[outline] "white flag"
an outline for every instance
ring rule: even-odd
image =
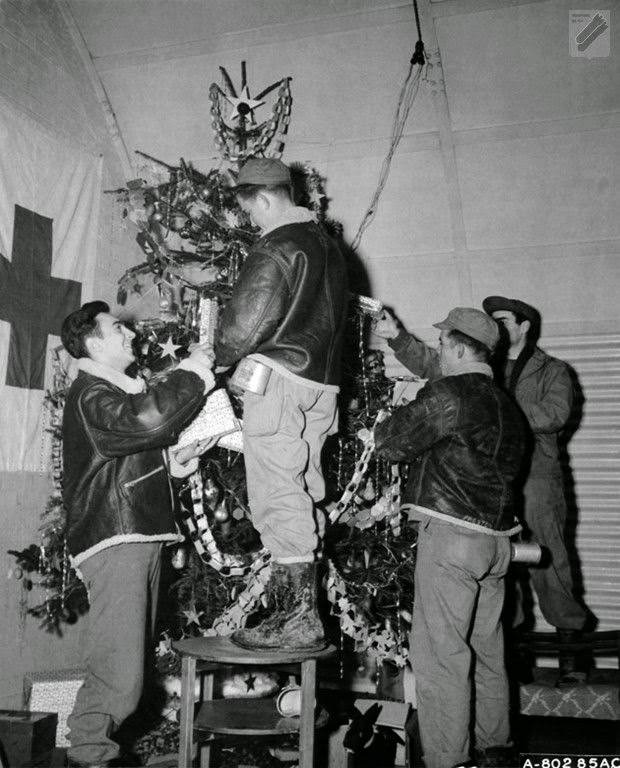
[[[0,108],[0,471],[44,471],[49,465],[49,436],[45,430],[44,395],[52,380],[52,349],[60,344],[59,332],[63,318],[91,297],[96,254],[102,167],[102,159],[76,149],[14,110]]]

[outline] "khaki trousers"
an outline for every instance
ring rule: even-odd
[[[154,630],[161,561],[161,542],[120,544],[106,549],[90,557],[79,566],[89,593],[90,607],[88,617],[89,624],[83,655],[87,672],[84,682],[78,692],[73,711],[67,720],[70,730],[68,756],[73,760],[88,763],[103,762],[118,757],[119,747],[110,737],[113,727],[117,726],[137,708],[143,686],[146,644]]]
[[[529,476],[524,488],[524,519],[532,534],[533,540],[546,548],[550,554],[550,562],[544,567],[534,567],[529,570],[530,578],[538,599],[540,609],[547,622],[556,628],[581,630],[586,622],[586,612],[575,598],[573,592],[573,581],[570,562],[565,542],[565,530],[567,514],[562,478],[551,476],[543,477]]]
[[[321,465],[321,453],[326,439],[337,427],[336,393],[302,385],[281,375],[276,371],[272,371],[265,393],[261,396],[250,392],[244,392],[243,436],[248,498],[253,523],[273,557],[280,562],[312,561],[317,554],[325,527],[324,513],[317,506],[325,497],[325,485]]]
[[[410,655],[415,678],[421,741],[426,768],[449,768],[470,758],[470,730],[473,718],[475,729],[475,747],[510,746],[508,681],[505,669],[503,636],[500,620],[504,597],[504,579],[510,560],[510,543],[508,537],[497,537],[427,517],[420,523],[415,574],[415,593]]]

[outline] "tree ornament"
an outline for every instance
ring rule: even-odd
[[[220,495],[220,489],[211,477],[206,477],[203,482],[203,498],[207,505],[212,509],[216,509]]]
[[[225,502],[223,501],[214,511],[214,519],[220,523],[225,522],[229,519],[229,513],[225,506]]]
[[[168,356],[174,360],[178,359],[176,352],[182,345],[175,344],[172,340],[172,336],[170,334],[165,344],[159,343],[158,344],[162,351],[161,356],[164,357]]]
[[[171,562],[173,569],[180,570],[184,568],[187,562],[187,553],[185,547],[181,546],[177,546],[172,555]]]
[[[170,218],[170,228],[174,231],[180,231],[185,227],[188,222],[188,217],[186,214],[179,211],[175,211]]]

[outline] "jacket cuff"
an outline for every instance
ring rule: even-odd
[[[198,469],[199,463],[198,457],[194,457],[184,464],[182,464],[176,460],[175,453],[171,450],[167,450],[168,458],[168,467],[170,475],[175,478],[182,479],[187,477]]]
[[[205,394],[213,389],[215,385],[215,379],[211,369],[196,362],[196,361],[186,358],[179,363],[176,370],[186,370],[197,374],[203,381],[205,385]]]

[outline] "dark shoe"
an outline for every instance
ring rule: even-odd
[[[466,762],[455,764],[457,765],[452,766],[452,768],[478,768],[478,764],[477,761],[466,761]]]
[[[231,637],[232,641],[244,648],[262,650],[281,649],[287,651],[315,651],[323,649],[326,645],[323,626],[317,610],[316,563],[304,562],[285,564],[273,562],[270,579],[266,587],[267,607],[267,616],[255,627],[236,630]]]
[[[516,768],[520,765],[518,752],[514,747],[494,746],[476,753],[476,761],[478,768]]]
[[[107,765],[111,768],[136,768],[143,765],[139,758],[134,755],[129,755],[125,754],[118,757],[110,761]]]
[[[587,670],[583,668],[583,664],[579,664],[580,656],[583,657],[583,636],[581,630],[569,629],[562,629],[558,628],[556,631],[558,640],[559,662],[559,672],[555,687],[564,688],[585,684],[587,680]]]

